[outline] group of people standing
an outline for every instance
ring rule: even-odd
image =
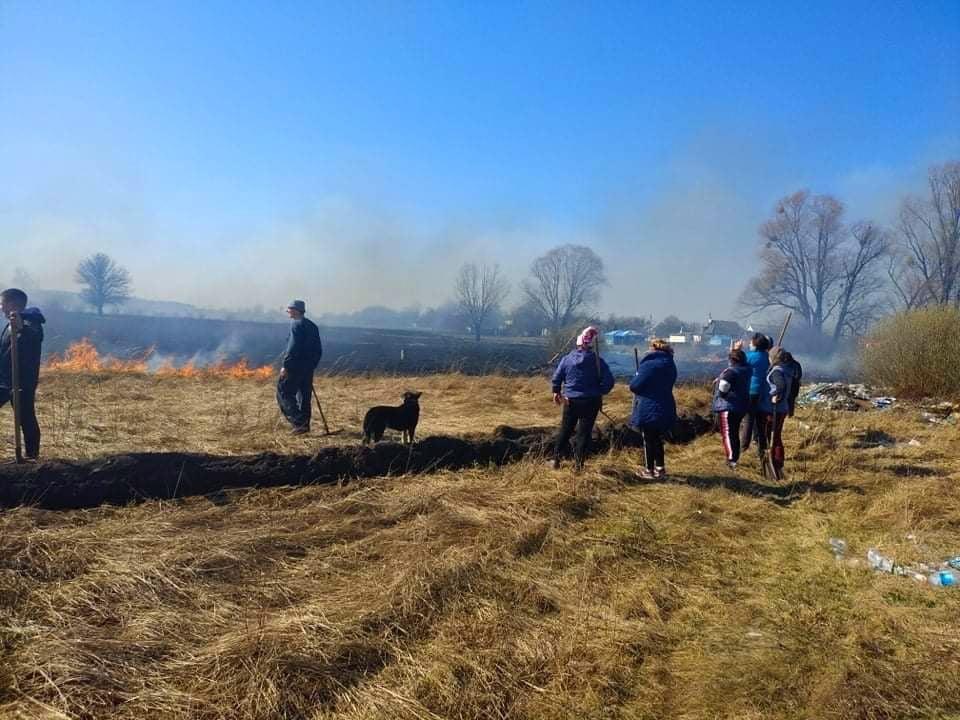
[[[784,420],[793,413],[802,375],[800,364],[782,347],[773,347],[769,338],[757,332],[750,341],[749,351],[744,352],[742,340],[734,343],[728,355],[729,365],[714,382],[713,408],[728,467],[735,471],[741,454],[754,440],[762,459],[769,447],[775,479],[782,479],[785,456],[782,435]],[[576,434],[573,453],[575,471],[582,470],[596,418],[602,407],[602,397],[613,389],[614,379],[607,362],[597,352],[598,331],[591,325],[577,337],[575,349],[562,358],[552,377],[553,401],[564,408],[554,449],[553,468],[559,468],[572,436]],[[634,396],[630,424],[641,435],[644,449],[644,466],[637,472],[641,477],[653,479],[665,477],[664,436],[678,420],[673,390],[678,375],[672,348],[664,339],[653,339],[645,356],[638,361],[636,372],[628,385]]]

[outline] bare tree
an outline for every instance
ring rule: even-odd
[[[509,293],[509,284],[500,272],[499,265],[488,266],[484,264],[480,267],[473,263],[466,263],[460,268],[455,285],[455,298],[461,315],[469,321],[476,340],[479,342],[484,326],[492,314],[496,312]]]
[[[870,307],[876,307],[873,296],[880,288],[875,269],[887,249],[886,235],[870,223],[859,223],[850,228],[843,223],[844,208],[840,202],[828,195],[814,196],[804,190],[785,197],[778,203],[775,216],[761,226],[760,273],[750,281],[741,298],[742,304],[754,311],[781,308],[793,310],[812,329],[824,333],[831,324],[835,338],[862,323]]]
[[[931,167],[928,176],[929,197],[925,198],[908,197],[901,206],[896,233],[897,251],[889,263],[888,274],[900,304],[908,308],[934,304],[960,306],[960,162],[952,162],[941,166]]]
[[[584,246],[568,244],[551,250],[531,263],[530,278],[523,282],[523,291],[530,304],[542,314],[547,324],[554,333],[568,325],[582,312],[599,300],[601,287],[607,283],[602,259],[591,249]]]
[[[118,305],[127,301],[131,295],[131,279],[128,271],[104,253],[97,253],[84,259],[78,264],[75,275],[75,281],[85,287],[80,291],[83,300],[94,307],[99,315],[103,315],[103,306],[108,305]]]

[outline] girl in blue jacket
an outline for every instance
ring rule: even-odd
[[[772,344],[768,337],[760,333],[755,333],[750,342],[750,350],[746,352],[746,361],[752,372],[749,390],[749,404],[741,432],[741,450],[748,450],[751,440],[755,435],[759,445],[760,441],[759,423],[763,418],[759,419],[761,395],[765,392],[766,384],[766,377],[770,366],[768,354]]]
[[[729,352],[729,367],[722,372],[715,382],[716,388],[712,408],[717,417],[726,460],[729,467],[735,471],[741,450],[740,433],[740,425],[749,408],[752,370],[748,364],[745,353],[738,347]]]
[[[592,349],[598,335],[596,328],[588,327],[577,337],[577,348],[566,355],[560,362],[552,378],[553,399],[556,404],[563,406],[561,425],[555,444],[553,467],[559,469],[561,456],[566,450],[571,437],[576,429],[576,439],[574,448],[575,472],[581,472],[594,425],[602,406],[602,396],[608,394],[614,386],[614,378],[607,363]]]
[[[640,360],[638,369],[629,387],[634,396],[631,425],[640,432],[643,440],[646,467],[637,474],[645,478],[660,478],[666,475],[663,440],[663,434],[670,430],[676,422],[676,407],[673,395],[673,388],[677,378],[677,370],[673,357],[673,349],[664,339],[654,339],[650,345],[650,351]]]

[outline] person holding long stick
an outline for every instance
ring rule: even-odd
[[[639,361],[637,371],[629,386],[634,398],[630,423],[642,436],[646,466],[637,473],[647,479],[666,477],[664,445],[663,435],[672,428],[677,418],[673,390],[678,375],[671,345],[664,339],[653,339],[650,344],[650,351]]]
[[[292,427],[292,434],[298,435],[310,432],[311,410],[311,396],[314,392],[313,385],[313,375],[322,355],[322,346],[317,325],[305,317],[306,309],[304,300],[294,300],[287,307],[287,313],[292,322],[286,348],[283,355],[277,388],[277,398],[280,409]]]
[[[764,443],[769,449],[774,479],[783,480],[784,476],[785,452],[782,436],[782,431],[785,419],[792,411],[792,399],[796,397],[793,391],[795,381],[792,356],[781,347],[776,345],[771,352],[771,366],[766,379],[769,391],[761,397],[761,410],[765,416],[763,424],[766,442]]]
[[[26,308],[28,298],[25,292],[16,288],[9,288],[0,293],[0,310],[9,322],[0,334],[0,408],[8,402],[15,404],[15,426],[19,421],[19,427],[15,427],[18,439],[22,428],[25,455],[29,460],[39,457],[41,433],[35,410],[35,397],[39,379],[44,317],[38,308]],[[16,361],[18,382],[14,382],[14,357]]]
[[[614,385],[614,378],[609,367],[596,351],[595,341],[598,335],[597,329],[591,326],[584,329],[576,339],[577,348],[562,358],[552,378],[553,400],[564,409],[554,451],[553,467],[558,470],[563,455],[567,450],[570,439],[576,429],[576,438],[574,448],[575,472],[582,470],[596,419],[602,408],[602,397],[610,392]]]

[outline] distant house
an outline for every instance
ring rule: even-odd
[[[708,317],[708,322],[704,325],[701,333],[702,341],[706,344],[713,346],[728,346],[731,342],[744,338],[746,331],[737,322],[733,321],[715,320],[711,317]]]
[[[632,330],[615,330],[604,333],[604,342],[610,345],[624,345],[629,346],[641,344],[646,340],[646,335]]]

